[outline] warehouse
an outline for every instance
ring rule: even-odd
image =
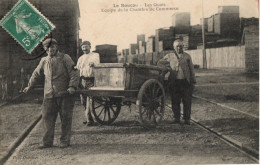
[[[47,1],[30,0],[30,3],[34,5],[41,13],[53,23],[56,27],[49,36],[55,38],[58,42],[60,51],[70,55],[75,62],[77,60],[79,52],[79,20],[80,14],[78,1],[70,0],[65,3],[63,0]],[[41,43],[30,55],[2,28],[0,28],[0,78],[7,79],[8,92],[10,96],[11,95],[19,90],[21,84],[19,83],[13,84],[13,82],[20,82],[22,70],[25,77],[30,76],[33,71],[39,63],[41,57],[46,55],[42,50]],[[6,13],[16,4],[17,0],[10,0],[6,1],[1,1],[0,10],[0,18],[3,18]],[[45,6],[53,6],[50,8]]]

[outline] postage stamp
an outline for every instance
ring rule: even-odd
[[[16,3],[16,4],[5,16],[0,22],[0,24],[18,43],[29,53],[31,53],[44,38],[46,36],[52,31],[55,27],[46,17],[31,4],[26,0],[21,0]]]

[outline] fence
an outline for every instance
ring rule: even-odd
[[[233,47],[228,47],[216,48],[206,49],[207,68],[211,69],[216,68],[240,68],[245,69],[245,46],[231,46]],[[156,65],[159,59],[160,59],[165,55],[172,52],[173,51],[162,51],[164,52],[159,52],[149,53],[134,55],[127,55],[129,56],[119,58],[119,62],[135,63],[144,64],[151,64]],[[201,68],[203,65],[203,56],[201,48],[196,50],[190,50],[186,51],[189,55],[190,53],[193,63],[194,64],[199,65]]]

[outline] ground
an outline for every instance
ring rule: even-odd
[[[54,148],[42,150],[37,148],[41,144],[42,132],[42,128],[40,123],[34,128],[32,132],[26,139],[6,164],[115,164],[209,164],[234,163],[239,164],[256,163],[254,160],[222,141],[212,134],[202,129],[193,123],[189,126],[183,125],[174,125],[169,123],[173,120],[171,110],[167,108],[162,125],[153,130],[147,130],[140,126],[138,122],[138,113],[134,105],[131,106],[131,112],[128,107],[124,107],[113,125],[109,126],[101,126],[87,127],[81,123],[84,121],[83,108],[77,100],[75,107],[73,119],[73,133],[71,141],[72,147],[64,149],[58,148],[60,131],[60,125],[59,118],[57,121]],[[246,74],[238,72],[229,72],[216,70],[212,71],[197,70],[197,86],[194,95],[206,98],[222,104],[230,106],[249,113],[258,116],[259,94],[259,89],[258,84],[248,85],[226,85],[222,83],[249,83],[258,82],[258,74]],[[192,117],[196,120],[217,131],[224,135],[227,135],[258,151],[259,149],[259,123],[257,119],[226,108],[220,107],[205,101],[193,98]],[[7,148],[23,130],[39,113],[40,109],[40,105],[35,96],[28,102],[22,102],[3,107],[0,112],[1,118],[1,145]],[[167,104],[169,104],[169,98],[167,98]]]

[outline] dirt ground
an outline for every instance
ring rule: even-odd
[[[102,126],[86,127],[81,123],[84,119],[82,109],[79,105],[75,108],[73,124],[73,135],[71,141],[71,148],[61,149],[57,147],[41,150],[37,148],[41,142],[41,126],[39,125],[35,128],[28,138],[6,164],[10,165],[19,164],[80,164],[168,164],[216,164],[240,163],[244,164],[249,163],[257,163],[236,149],[228,145],[210,133],[193,124],[189,126],[183,125],[173,125],[168,123],[172,120],[171,110],[167,108],[166,117],[162,126],[152,130],[145,130],[137,121],[137,114],[132,106],[133,111],[131,113],[125,106],[115,123],[111,126]],[[60,125],[59,121],[56,126],[55,146],[59,145]]]
[[[195,90],[194,95],[202,97],[207,99],[252,115],[258,118],[251,117],[247,115],[225,108],[203,101],[197,99],[193,99],[194,104],[193,109],[193,117],[202,123],[219,132],[232,138],[257,151],[259,151],[259,82],[259,73],[248,73],[238,72],[232,71],[234,72],[225,72],[221,74],[212,75],[208,76],[200,76],[200,72],[197,77],[198,85]],[[204,86],[201,84],[211,84],[211,86]],[[196,102],[200,102],[200,104],[196,104]],[[225,83],[230,83],[226,85]]]
[[[112,126],[101,126],[87,127],[81,123],[84,121],[83,108],[76,102],[73,121],[73,135],[71,141],[73,145],[69,148],[63,149],[58,148],[60,131],[60,124],[59,120],[57,121],[54,148],[42,150],[36,148],[41,144],[42,132],[41,126],[39,123],[29,136],[16,151],[14,155],[10,158],[7,164],[100,164],[224,164],[252,164],[256,162],[244,154],[215,137],[213,134],[209,133],[192,123],[190,126],[168,124],[173,120],[171,110],[167,108],[162,125],[155,129],[151,130],[147,130],[140,126],[138,122],[138,115],[135,106],[131,106],[131,111],[126,107],[123,108],[116,121]],[[258,85],[226,85],[214,86],[214,84],[224,83],[251,82],[259,82],[258,74],[246,74],[235,71],[225,72],[218,70],[207,71],[203,70],[197,70],[197,85],[210,84],[210,86],[197,86],[194,94],[241,110],[258,116],[259,96],[259,89]],[[193,118],[213,129],[223,134],[231,137],[258,151],[259,149],[259,120],[228,109],[219,107],[213,104],[197,99],[193,99],[192,114]],[[1,145],[7,147],[38,114],[40,105],[35,96],[26,103],[17,103],[0,109],[1,121]],[[169,105],[169,98],[167,102]]]
[[[25,96],[15,102],[9,104],[0,108],[0,159],[4,154],[8,147],[12,144],[15,139],[19,137],[22,133],[28,126],[28,125],[38,117],[41,111],[40,106],[41,108],[41,102],[38,98],[38,95],[32,94],[34,95],[29,96]]]

